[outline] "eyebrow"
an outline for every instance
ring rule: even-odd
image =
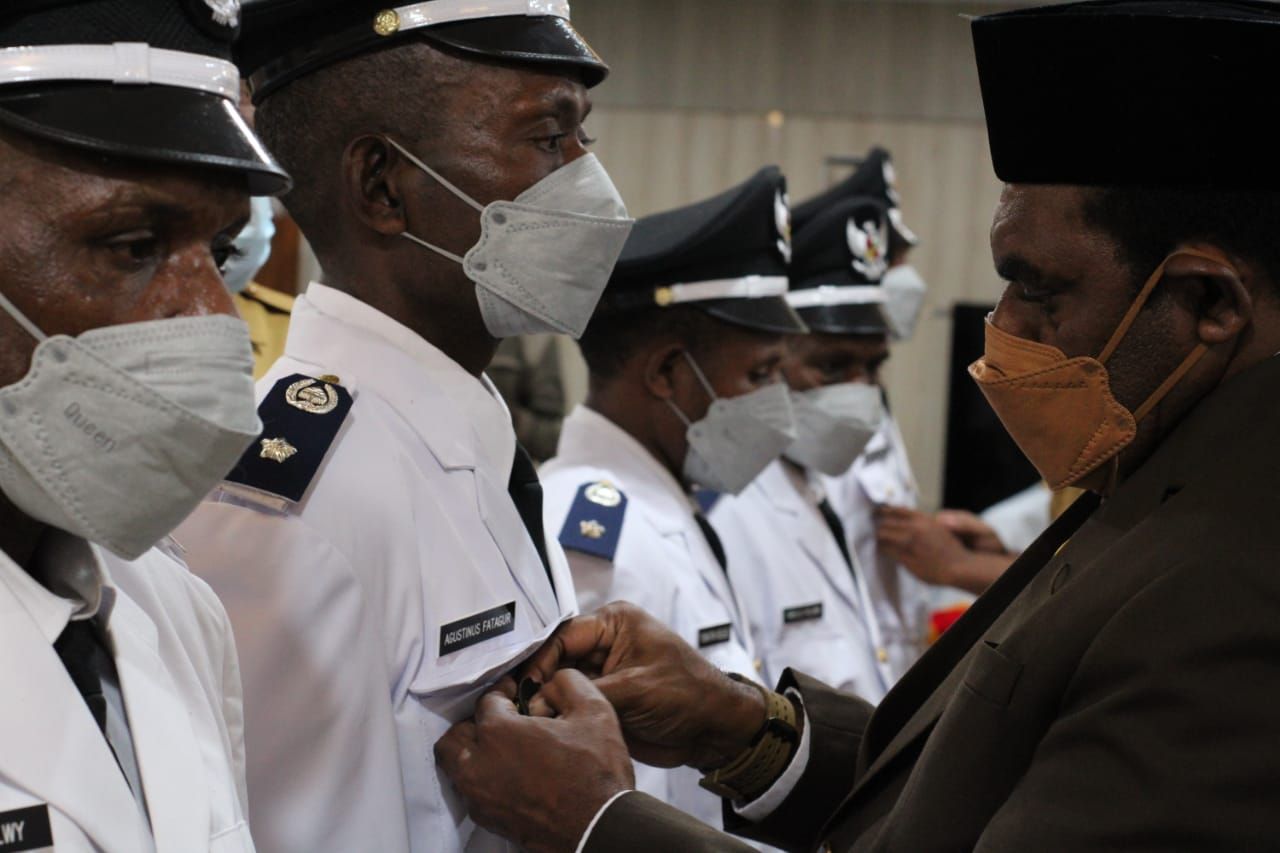
[[[1003,280],[1008,282],[1017,281],[1029,283],[1039,283],[1044,277],[1043,273],[1033,264],[1022,257],[1014,255],[1000,259],[996,266],[996,273]]]

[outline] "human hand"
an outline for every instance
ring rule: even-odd
[[[538,696],[547,713],[537,716],[521,716],[514,703],[516,684],[509,678],[479,700],[474,719],[455,724],[435,745],[436,760],[468,805],[469,815],[480,826],[505,837],[531,853],[564,853],[574,851],[598,810],[617,793],[634,788],[634,770],[613,709],[585,675],[573,670],[560,670],[542,686]]]
[[[980,595],[1007,569],[1013,558],[1002,551],[996,553],[980,552],[968,548],[958,535],[930,515],[906,508],[882,507],[877,512],[877,543],[882,551],[926,583],[956,587]]]
[[[562,667],[574,667],[597,679],[594,684],[614,706],[632,756],[645,763],[662,767],[689,765],[708,771],[724,765],[749,745],[766,721],[766,706],[758,690],[732,680],[670,630],[636,606],[619,601],[567,623],[527,662],[521,674],[547,683]],[[542,713],[540,695],[531,704],[532,713]]]
[[[1008,550],[993,527],[975,514],[961,510],[941,510],[933,516],[937,522],[957,536],[969,549],[980,552],[998,554],[1007,554]]]

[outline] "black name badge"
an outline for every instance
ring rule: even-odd
[[[731,639],[732,629],[731,624],[727,623],[726,624],[709,627],[700,630],[698,634],[698,642],[699,648],[702,648],[727,642]]]
[[[12,853],[53,847],[53,840],[47,805],[40,805],[10,811],[0,812],[0,853]]]
[[[783,615],[785,624],[790,624],[801,622],[821,619],[823,614],[823,604],[820,602],[816,603],[784,609]]]
[[[516,603],[514,601],[442,626],[440,630],[439,655],[444,656],[498,636],[514,631]]]

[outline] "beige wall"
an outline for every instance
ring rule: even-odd
[[[822,190],[831,178],[823,164],[830,155],[858,155],[877,142],[891,149],[897,163],[906,219],[924,240],[913,259],[932,287],[916,339],[894,348],[889,387],[927,505],[934,506],[940,498],[950,338],[949,306],[958,300],[993,302],[1000,291],[990,263],[987,231],[1000,186],[991,172],[967,25],[958,13],[991,11],[992,4],[883,2],[852,0],[574,0],[575,23],[613,67],[613,76],[593,94],[598,107],[586,127],[599,141],[596,148],[636,216],[705,198],[751,175],[759,166],[777,162],[788,175],[793,202]],[[583,368],[575,361],[569,389],[579,396],[586,386]],[[766,114],[781,111],[782,126],[771,127]]]

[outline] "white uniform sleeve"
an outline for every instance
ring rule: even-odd
[[[225,604],[236,633],[244,691],[244,715],[251,830],[261,853],[293,853],[306,850],[375,850],[397,853],[408,850],[408,835],[394,722],[387,697],[391,681],[386,670],[386,654],[374,620],[368,619],[367,593],[346,557],[296,517],[272,515],[233,504],[205,503],[178,532],[192,570],[210,583]]]

